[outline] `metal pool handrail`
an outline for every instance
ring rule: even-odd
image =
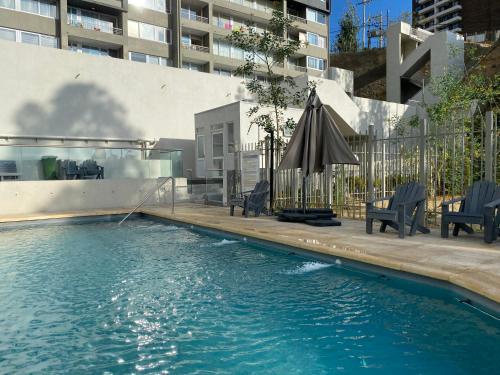
[[[138,209],[139,209],[157,190],[159,195],[159,189],[164,185],[170,180],[172,181],[172,214],[174,213],[175,201],[175,190],[176,182],[174,177],[165,177],[161,183],[157,182],[157,186],[153,189],[150,190],[137,206],[124,217],[118,224],[119,225],[120,225],[130,216]]]

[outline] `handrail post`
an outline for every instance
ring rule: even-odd
[[[170,177],[166,177],[160,185],[158,185],[158,181],[157,181],[155,189],[151,189],[135,208],[128,213],[118,224],[119,226],[139,208],[157,191],[159,192],[159,189],[170,180],[172,180],[172,213],[174,213],[175,197],[175,178],[171,176]]]
[[[172,208],[171,213],[174,214],[175,210],[175,196],[176,182],[175,178],[172,178]]]

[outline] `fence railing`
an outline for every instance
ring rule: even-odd
[[[462,195],[473,182],[479,180],[491,180],[500,184],[500,123],[491,111],[482,116],[451,121],[446,124],[436,125],[421,121],[418,125],[387,129],[385,134],[376,134],[372,125],[366,133],[346,138],[359,161],[359,166],[341,165],[327,166],[324,172],[311,175],[306,180],[306,202],[309,207],[332,207],[339,216],[360,219],[364,218],[366,201],[372,197],[378,198],[392,194],[398,184],[413,181],[422,182],[426,187],[427,192],[426,211],[426,221],[428,225],[437,225],[440,219],[442,202]],[[286,144],[277,149],[275,154],[274,191],[275,209],[302,206],[302,176],[299,170],[276,170],[284,154]],[[259,144],[247,144],[239,148],[238,153],[244,154],[248,152],[259,153],[261,178],[269,179],[270,167],[269,145],[264,142]],[[242,173],[233,173],[235,179],[240,178]],[[237,191],[238,181],[232,183]]]

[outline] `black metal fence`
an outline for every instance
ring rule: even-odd
[[[491,180],[500,184],[500,123],[492,111],[482,115],[438,125],[423,121],[413,126],[388,128],[386,134],[376,134],[371,126],[366,133],[347,138],[350,145],[360,162],[360,166],[328,166],[325,171],[308,177],[306,181],[306,202],[309,207],[332,207],[340,217],[359,219],[364,218],[365,202],[372,197],[382,197],[392,194],[398,184],[410,181],[418,181],[426,185],[427,193],[426,222],[430,225],[439,224],[442,201],[462,195],[471,183],[478,180]],[[288,170],[280,171],[276,169],[283,155],[286,144],[276,150],[275,165],[274,208],[279,209],[285,207],[300,207],[302,203],[302,176],[299,170]],[[270,167],[269,147],[265,142],[258,144],[246,144],[236,152],[237,158],[246,152],[251,152],[260,154],[260,177],[269,179]],[[241,184],[241,172],[235,171],[232,175],[231,190],[236,192]]]

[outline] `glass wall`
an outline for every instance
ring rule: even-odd
[[[109,148],[57,147],[11,146],[0,146],[0,181],[15,180],[29,181],[40,180],[89,179],[113,179],[175,177],[183,177],[182,151],[175,150]]]

